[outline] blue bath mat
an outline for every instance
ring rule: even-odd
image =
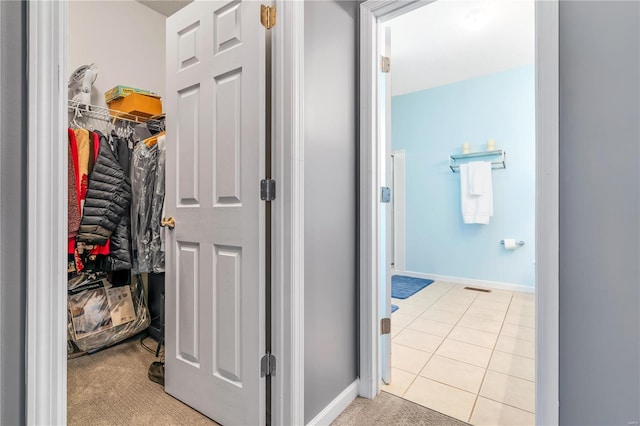
[[[434,282],[433,280],[410,277],[399,275],[392,275],[392,298],[401,299],[406,299]]]
[[[391,304],[391,313],[393,313],[399,309],[399,307],[397,305]]]

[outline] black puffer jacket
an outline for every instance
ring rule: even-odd
[[[125,212],[113,233],[110,240],[110,254],[107,258],[106,264],[102,270],[114,271],[128,269],[132,269],[131,246],[131,226],[130,205],[128,205]],[[130,154],[127,140],[120,138],[114,133],[112,137],[114,141],[114,147],[116,150],[116,156],[121,168],[125,171],[125,174],[129,172]],[[126,181],[130,182],[128,176],[126,176]]]
[[[97,270],[104,271],[124,271],[132,269],[131,245],[131,227],[130,206],[128,206],[125,213],[121,218],[110,238],[110,254],[106,256],[98,256]],[[112,133],[114,152],[122,170],[128,171],[130,166],[130,152],[128,148],[128,140],[121,138],[116,134]],[[116,278],[114,274],[111,278],[112,285],[118,285],[117,282],[128,285],[130,276],[129,271],[125,271],[128,273]]]
[[[97,160],[90,178],[79,233],[76,241],[89,244],[104,245],[113,234],[124,216],[128,216],[128,207],[131,200],[131,184],[127,173],[119,163],[115,154],[111,149],[106,137],[100,134],[100,146]],[[119,233],[115,235],[125,240],[115,245],[128,250],[129,246],[127,232]],[[126,231],[127,225],[125,221],[122,231]]]

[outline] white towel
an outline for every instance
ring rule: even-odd
[[[486,180],[491,178],[491,163],[480,161],[468,162],[468,182],[469,194],[474,195],[483,195],[485,190]]]
[[[469,224],[489,224],[491,216],[493,215],[493,197],[491,167],[491,162],[473,162],[460,165],[461,199],[461,209],[464,223]],[[472,187],[475,194],[471,192]]]

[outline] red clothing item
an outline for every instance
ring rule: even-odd
[[[78,204],[78,210],[80,211],[81,206],[80,191],[80,177],[78,159],[78,150],[77,143],[73,129],[69,128],[68,131],[68,137],[71,150],[72,160],[76,178],[75,187],[77,196]],[[68,254],[74,254],[75,250],[75,237],[73,237],[68,239]]]
[[[76,176],[76,189],[78,197],[78,207],[80,210],[81,203],[86,197],[86,190],[83,195],[81,193],[82,183],[79,177],[79,160],[77,143],[74,130],[69,128],[68,131],[68,135],[74,167],[74,169]],[[109,244],[110,242],[108,239],[104,246],[97,246],[89,252],[92,255],[106,255],[110,254]],[[99,148],[99,138],[96,132],[89,132],[90,141],[92,141],[94,146],[94,161],[98,160],[97,159]],[[76,243],[75,238],[68,238],[68,254],[74,254],[76,250]],[[77,266],[77,270],[80,271],[83,269]]]
[[[73,160],[71,144],[69,140],[68,149],[68,186],[67,190],[68,196],[68,238],[74,238],[77,236],[80,224],[81,214],[79,207],[79,202],[77,196],[77,180],[74,162]]]

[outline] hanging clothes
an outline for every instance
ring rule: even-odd
[[[71,140],[69,140],[68,147],[68,199],[67,197],[68,205],[68,239],[74,239],[78,233],[81,218],[77,187],[77,175],[76,164],[72,151]]]
[[[152,272],[157,273],[165,272],[164,232],[164,228],[161,227],[161,218],[163,215],[165,191],[165,171],[166,135],[163,134],[158,136],[156,145],[158,150],[154,189],[151,210],[151,243],[150,247]]]
[[[147,273],[153,271],[151,249],[152,234],[151,229],[152,210],[157,164],[158,149],[157,144],[150,147],[143,143],[138,143],[134,148],[132,156],[131,167],[132,182],[131,227],[134,254],[133,273]]]
[[[89,138],[89,130],[78,128],[73,130],[77,147],[78,157],[78,168],[79,173],[78,175],[79,187],[80,209],[82,215],[86,193],[88,188],[89,168],[90,151]]]
[[[90,164],[89,159],[93,158],[95,164],[99,150],[99,139],[96,133],[90,132],[85,129],[68,129],[68,136],[71,153],[71,157],[70,161],[73,165],[73,169],[76,176],[75,179],[76,198],[78,205],[77,209],[82,218],[83,207],[88,187],[89,177],[85,174],[89,172]],[[69,236],[68,245],[69,263],[74,265],[72,269],[78,272],[84,270],[84,263],[81,258],[76,239],[79,229],[79,224],[74,236]],[[104,255],[109,254],[109,244],[94,246],[90,251],[89,255]]]
[[[96,267],[102,271],[115,271],[130,270],[132,267],[132,261],[130,247],[130,213],[129,215],[130,202],[127,202],[125,209],[118,222],[109,239],[109,251],[108,256],[98,257]],[[129,158],[128,141],[112,133],[110,140],[104,135],[98,132],[100,140],[101,149],[106,146],[108,151],[112,145],[115,149],[112,152],[117,163],[124,176],[125,184],[123,190],[126,191],[130,200],[131,192],[131,184],[128,176],[129,164]],[[90,182],[101,177],[92,175]],[[90,191],[89,195],[93,195]]]
[[[99,151],[93,172],[89,184],[79,234],[77,238],[78,242],[101,245],[105,244],[117,226],[121,218],[125,213],[131,199],[131,186],[129,178],[116,159],[114,152],[110,149],[108,141],[105,137],[101,137]]]
[[[88,171],[89,169],[89,181],[91,181],[92,177],[91,178],[96,161],[97,161],[100,148],[100,135],[96,132],[90,132],[90,158],[94,161],[90,161]],[[90,255],[109,255],[110,251],[110,241],[108,240],[103,244],[98,244],[90,251]]]

